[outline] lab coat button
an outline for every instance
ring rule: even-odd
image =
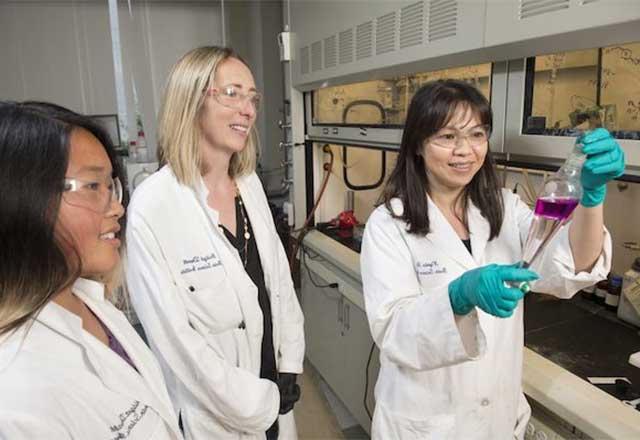
[[[487,407],[490,403],[489,399],[486,398],[482,399],[481,404],[481,405],[486,407],[486,405]]]

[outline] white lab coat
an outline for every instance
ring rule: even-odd
[[[448,295],[448,284],[466,271],[492,263],[511,264],[520,261],[524,242],[532,217],[531,210],[515,195],[504,189],[505,216],[499,236],[488,242],[490,227],[477,208],[471,204],[468,213],[472,256],[434,203],[429,199],[430,233],[425,236],[409,235],[402,220],[394,219],[383,205],[379,207],[369,217],[363,239],[361,266],[366,310],[373,338],[381,351],[381,367],[375,390],[376,404],[372,427],[372,439],[522,439],[531,412],[521,388],[524,337],[522,301],[509,319],[498,319],[476,308],[465,317],[453,314]],[[606,229],[603,250],[591,273],[574,274],[574,264],[568,241],[568,226],[564,226],[534,268],[542,277],[534,286],[536,291],[567,298],[580,289],[606,277],[611,263],[611,239]],[[402,213],[402,201],[394,199],[391,206],[397,214]]]
[[[127,279],[133,305],[144,327],[152,348],[161,362],[176,411],[181,412],[186,439],[261,439],[279,413],[279,390],[274,382],[259,378],[263,325],[256,287],[247,274],[237,251],[228,241],[218,224],[218,213],[206,204],[208,192],[201,179],[196,190],[178,183],[170,167],[166,166],[138,186],[129,207],[127,236],[128,248]],[[280,372],[302,373],[304,352],[303,318],[293,285],[286,256],[276,231],[262,186],[256,173],[237,179],[238,187],[254,232],[265,276],[265,283],[270,296],[276,364]],[[279,417],[280,439],[297,439],[293,411]]]
[[[0,440],[96,439],[113,440],[170,440],[182,438],[160,368],[154,356],[121,312],[104,298],[104,286],[94,281],[79,278],[73,286],[73,291],[109,329],[122,345],[137,368],[138,372],[108,347],[83,329],[81,319],[54,302],[49,302],[31,323],[0,339]]]

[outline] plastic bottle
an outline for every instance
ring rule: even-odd
[[[130,162],[136,162],[137,160],[137,145],[136,141],[133,140],[129,142],[128,156]]]
[[[143,163],[148,161],[148,150],[145,135],[143,130],[139,130],[137,140],[137,152],[136,161],[139,163]]]
[[[613,312],[617,311],[621,293],[623,280],[621,276],[614,275],[610,278],[607,292],[605,298],[605,307]]]

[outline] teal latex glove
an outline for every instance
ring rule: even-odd
[[[607,130],[603,128],[599,128],[582,136],[578,141],[583,144],[582,150],[587,156],[581,172],[581,182],[583,189],[583,195],[581,200],[581,204],[586,207],[592,207],[597,206],[603,203],[606,195],[606,183],[620,176],[624,173],[625,161],[625,155],[623,150]]]
[[[512,265],[500,265],[492,264],[475,269],[466,272],[449,284],[449,297],[454,313],[461,315],[468,313],[476,306],[495,317],[506,318],[512,315],[519,301],[525,295],[520,289],[505,286],[505,282],[513,282],[532,281],[538,279],[538,275],[531,270],[518,268],[518,264]]]

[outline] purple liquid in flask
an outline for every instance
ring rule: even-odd
[[[578,204],[578,199],[569,197],[540,197],[536,202],[533,219],[529,231],[523,250],[523,262],[522,267],[530,267],[533,261],[539,254],[567,220]]]
[[[574,198],[550,198],[544,197],[537,199],[534,213],[535,215],[559,220],[566,220],[577,206],[579,201]]]

